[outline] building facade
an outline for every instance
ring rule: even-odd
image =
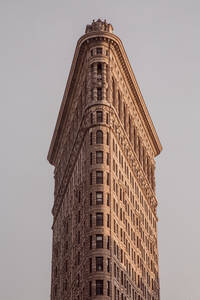
[[[48,160],[55,168],[54,174],[55,180],[54,204],[52,209],[53,219],[52,275],[51,284],[51,300],[89,300],[93,299],[118,300],[160,300],[157,234],[157,202],[155,192],[155,158],[160,152],[162,148],[121,41],[117,36],[112,33],[112,25],[104,21],[98,20],[87,26],[85,34],[78,41],[58,118],[49,151]]]

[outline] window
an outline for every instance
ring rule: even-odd
[[[96,257],[96,271],[103,271],[103,257]]]
[[[90,185],[92,185],[92,173],[90,173]]]
[[[97,48],[96,51],[97,54],[102,54],[102,48]]]
[[[96,151],[96,163],[98,164],[99,163],[103,163],[103,151]]]
[[[90,145],[92,145],[93,138],[92,137],[92,131],[90,134]]]
[[[97,234],[96,237],[96,248],[103,248],[103,235],[101,234]]]
[[[92,125],[93,123],[93,113],[90,113],[90,121]]]
[[[109,153],[107,153],[106,160],[107,165],[109,165]]]
[[[103,280],[96,280],[96,295],[103,295]]]
[[[110,236],[108,236],[107,239],[107,248],[109,251],[110,247]]]
[[[99,205],[103,204],[103,192],[96,192],[96,204]]]
[[[107,131],[106,140],[106,144],[109,145],[109,133]]]
[[[96,226],[103,226],[103,213],[96,213]]]
[[[90,227],[92,227],[92,214],[90,214]]]
[[[92,296],[92,283],[93,282],[89,281],[89,296]]]
[[[109,185],[110,180],[109,173],[107,173],[107,185]]]
[[[92,271],[92,258],[89,258],[89,270],[91,274]]]
[[[92,249],[92,236],[90,236],[90,249]]]
[[[92,193],[90,193],[90,206],[92,206]]]
[[[101,78],[102,74],[102,65],[103,64],[99,63],[97,65],[97,75],[99,79]]]
[[[110,258],[107,258],[107,272],[110,272]]]
[[[93,56],[93,50],[90,51],[91,56]]]
[[[103,122],[103,112],[102,111],[98,111],[96,112],[97,122]]]
[[[96,171],[96,184],[103,184],[103,171]]]
[[[97,91],[97,100],[102,100],[102,88],[99,88],[98,86]]]
[[[107,281],[107,296],[110,296],[111,295],[110,290],[111,290],[110,285],[110,281]]]
[[[103,132],[101,130],[97,130],[96,135],[96,144],[103,144]]]
[[[93,156],[91,151],[90,156],[90,165],[92,165],[92,156]]]
[[[110,206],[110,195],[111,194],[107,193],[107,206]]]
[[[110,227],[110,216],[111,215],[107,214],[107,227]]]

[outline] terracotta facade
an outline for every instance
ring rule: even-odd
[[[162,148],[120,39],[112,33],[112,25],[98,19],[86,27],[86,33],[78,41],[57,122],[48,155],[49,162],[55,166],[55,199],[52,211],[53,215],[52,277],[51,286],[51,300],[112,299],[125,300],[156,300],[160,299],[157,236],[157,217],[156,213],[157,203],[155,192],[155,158],[160,152]]]

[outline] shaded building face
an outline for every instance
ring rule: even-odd
[[[55,166],[55,198],[53,208],[53,234],[51,300],[111,299],[160,300],[157,237],[157,201],[155,193],[155,158],[160,152],[162,148],[122,44],[118,37],[112,33],[112,25],[99,20],[87,26],[85,35],[80,38],[78,42],[48,156],[49,162]]]

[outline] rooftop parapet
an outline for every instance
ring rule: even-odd
[[[101,21],[103,20],[99,19],[96,22],[94,19],[91,25],[87,25],[86,28],[85,33],[93,32],[104,31],[112,33],[113,31],[113,26],[110,24],[105,21],[107,20]]]

